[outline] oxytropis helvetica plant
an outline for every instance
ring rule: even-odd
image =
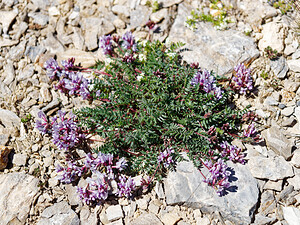
[[[132,34],[128,32],[121,37],[117,36],[105,36],[100,39],[100,46],[109,60],[105,62],[97,61],[94,68],[83,68],[75,64],[74,58],[61,62],[61,67],[54,58],[46,62],[45,68],[55,87],[68,96],[79,96],[93,103],[92,107],[88,107],[68,113],[59,111],[57,116],[49,118],[41,111],[36,126],[42,134],[51,136],[54,143],[58,149],[65,152],[66,158],[66,165],[57,167],[60,182],[77,184],[79,196],[88,204],[101,203],[110,195],[130,197],[140,187],[146,187],[155,179],[159,179],[166,173],[167,169],[174,169],[177,162],[183,159],[180,153],[185,152],[198,168],[205,167],[209,170],[210,174],[204,177],[204,182],[215,188],[218,194],[222,196],[230,185],[228,178],[231,174],[225,161],[230,160],[236,163],[245,163],[244,155],[241,149],[230,143],[236,138],[246,141],[258,141],[259,137],[254,127],[255,115],[246,109],[240,111],[230,104],[235,93],[246,94],[253,88],[250,68],[246,68],[244,64],[237,65],[231,78],[219,77],[212,72],[200,67],[198,63],[188,64],[182,61],[176,50],[184,45],[180,43],[167,43],[144,41],[136,42]],[[103,143],[96,148],[91,148],[89,144],[96,141],[92,136],[100,136]],[[132,176],[143,174],[140,186],[137,186]],[[84,77],[85,72],[94,74],[94,79],[90,80]],[[77,152],[78,148],[84,150],[85,155],[80,157]],[[78,184],[81,179],[85,180],[84,186]]]

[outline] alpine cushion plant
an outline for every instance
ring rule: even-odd
[[[180,43],[173,43],[168,47],[163,43],[156,41],[152,42],[148,41],[136,42],[132,33],[128,32],[121,37],[115,36],[105,36],[100,38],[100,45],[105,55],[111,59],[107,63],[98,61],[94,68],[82,68],[74,64],[75,60],[64,61],[61,68],[53,58],[46,63],[47,74],[54,80],[59,83],[56,87],[68,95],[81,96],[93,103],[91,107],[86,107],[75,111],[67,117],[65,113],[59,111],[59,116],[48,120],[43,112],[39,114],[41,121],[37,120],[37,128],[44,134],[51,135],[58,148],[65,151],[68,167],[58,167],[59,178],[62,182],[78,184],[79,179],[85,179],[88,184],[84,187],[78,187],[78,192],[81,198],[88,204],[101,202],[113,193],[117,196],[131,197],[136,188],[135,181],[129,176],[141,174],[146,174],[141,183],[145,188],[156,178],[160,179],[167,169],[174,169],[177,161],[183,160],[181,152],[185,152],[198,168],[205,167],[210,171],[210,176],[204,177],[204,181],[215,188],[221,196],[230,185],[228,179],[230,172],[225,164],[226,160],[244,164],[244,155],[238,147],[230,144],[236,137],[244,141],[257,141],[257,135],[254,127],[255,115],[246,109],[240,111],[231,105],[234,93],[247,94],[252,88],[252,81],[249,70],[242,63],[236,67],[236,76],[230,81],[229,85],[221,85],[220,81],[225,79],[217,76],[213,72],[200,68],[198,63],[188,64],[182,61],[176,50],[184,45]],[[104,139],[104,143],[99,147],[93,149],[88,145],[92,140],[91,135],[98,135]],[[95,76],[94,80],[88,80],[82,77],[83,72],[93,72]],[[84,157],[79,158],[76,152],[76,148],[83,148],[86,153]],[[245,131],[241,128],[246,123],[250,124]]]

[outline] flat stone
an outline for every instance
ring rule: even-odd
[[[111,222],[119,219],[124,217],[122,209],[120,205],[112,205],[114,206],[109,206],[106,210],[107,219]]]
[[[290,158],[291,156],[291,152],[293,145],[293,143],[285,137],[285,136],[278,128],[273,126],[274,127],[272,127],[261,132],[261,133],[263,137],[266,141],[268,147],[273,150],[276,154],[282,156],[286,159]]]
[[[8,110],[2,109],[0,107],[0,121],[5,127],[6,128],[11,128],[13,127],[20,128],[21,119],[13,112]]]
[[[169,36],[170,41],[177,42],[179,41],[187,44],[183,47],[189,50],[182,52],[183,60],[187,61],[188,63],[199,62],[201,68],[204,68],[215,71],[217,74],[222,75],[232,71],[234,67],[239,63],[251,60],[257,58],[259,54],[253,39],[244,35],[244,34],[238,31],[228,30],[223,31],[215,30],[211,24],[202,22],[197,23],[197,28],[194,32],[188,28],[184,24],[192,9],[193,8],[184,2],[178,6],[178,14],[171,28]]]
[[[200,217],[196,218],[196,225],[210,225],[211,223],[211,222],[207,216],[203,217]]]
[[[80,224],[83,225],[97,225],[98,223],[98,221],[96,211],[94,212],[96,213],[91,213],[90,208],[89,206],[85,205],[85,207],[84,205],[80,211]]]
[[[41,214],[41,217],[37,224],[38,225],[49,225],[49,224],[53,225],[57,224],[64,225],[79,225],[80,221],[77,215],[71,208],[66,201],[63,201],[46,208]]]
[[[81,201],[77,192],[77,187],[73,186],[71,185],[73,184],[68,184],[63,186],[65,186],[65,188],[66,192],[68,200],[68,201],[71,206],[78,205],[82,202]]]
[[[41,9],[45,10],[49,7],[50,3],[50,0],[31,0],[32,3],[37,7]]]
[[[80,63],[84,68],[89,67],[95,65],[95,61],[100,58],[98,56],[98,58],[91,53],[75,49],[68,49],[67,51],[63,52],[58,52],[57,55],[58,61],[65,60],[69,59],[69,58],[73,57],[76,59],[75,62],[76,64]],[[101,58],[99,59],[101,60],[105,59],[103,58],[105,57]]]
[[[275,106],[278,105],[278,101],[276,101],[273,97],[269,96],[265,99],[264,103],[271,106]]]
[[[3,39],[0,38],[0,48],[4,47],[8,47],[18,44],[19,41],[17,40]]]
[[[3,74],[5,78],[3,82],[4,84],[8,85],[12,83],[15,78],[15,70],[13,64],[14,63],[10,60],[7,60],[7,63],[5,67],[4,68],[4,74]]]
[[[158,214],[160,208],[159,205],[155,204],[155,202],[151,201],[148,208],[150,213],[157,214]]]
[[[289,69],[288,65],[285,58],[283,57],[281,57],[275,60],[271,60],[270,63],[271,69],[278,78],[283,79],[285,78],[287,73]]]
[[[143,210],[146,210],[148,208],[148,204],[150,199],[148,198],[144,198],[146,197],[140,199],[139,198],[136,202],[139,208]]]
[[[291,116],[294,112],[294,108],[296,107],[290,106],[292,107],[287,107],[282,110],[281,113],[283,115],[287,117]]]
[[[6,168],[8,161],[8,156],[12,150],[12,148],[7,146],[0,145],[0,170],[2,170]]]
[[[289,225],[299,225],[300,223],[300,210],[294,207],[282,207],[284,219],[286,220]]]
[[[0,11],[0,19],[2,26],[3,32],[6,36],[8,32],[8,30],[9,28],[14,19],[16,18],[17,14],[16,12],[12,11]]]
[[[131,29],[133,29],[140,26],[144,26],[149,20],[150,15],[151,13],[150,9],[146,6],[138,6],[135,10],[131,11],[130,16],[130,25]]]
[[[231,186],[233,187],[227,195],[219,197],[214,189],[202,181],[203,177],[197,168],[189,161],[183,161],[177,164],[177,170],[169,173],[164,183],[165,189],[166,201],[168,205],[183,204],[193,208],[198,208],[203,212],[210,212],[219,211],[225,219],[231,220],[239,224],[249,224],[253,218],[257,203],[259,191],[257,182],[250,173],[247,165],[235,164],[228,162],[229,167],[233,168],[235,174],[233,175],[236,179],[232,180]],[[203,169],[203,174],[209,173]]]
[[[21,166],[25,166],[27,161],[27,154],[19,153],[15,154],[14,153],[13,160],[14,161],[12,161],[14,165]]]
[[[162,21],[162,20],[168,16],[168,9],[164,8],[160,10],[159,10],[156,12],[152,13],[150,17],[151,21],[155,22],[153,23],[158,23]]]
[[[76,27],[73,27],[73,33],[72,37],[73,43],[75,48],[79,50],[83,50],[84,48],[84,39],[83,37],[80,29]]]
[[[274,181],[275,181],[289,177],[292,177],[294,174],[292,167],[282,156],[280,156],[273,158],[268,158],[257,156],[250,159],[249,158],[248,165],[249,169],[252,175],[257,178],[262,179],[268,179]]]
[[[291,160],[292,165],[296,167],[296,168],[300,168],[300,149],[298,149],[293,152],[293,156]]]
[[[285,30],[282,26],[282,25],[275,22],[271,22],[263,25],[262,28],[263,28],[262,33],[263,38],[259,40],[258,46],[261,51],[264,51],[265,48],[269,46],[273,49],[279,51],[277,52],[282,53],[284,49],[284,42]]]
[[[130,16],[130,11],[128,7],[123,5],[114,5],[111,10],[112,10],[112,12],[118,15],[122,18],[122,17],[127,18]]]
[[[22,34],[24,34],[28,28],[29,27],[27,23],[23,21],[19,24],[19,25],[18,29],[15,35],[14,34],[14,39],[19,40]]]
[[[276,217],[270,217],[264,216],[260,214],[257,214],[255,217],[255,219],[254,224],[261,225],[273,224],[274,221],[276,221]]]
[[[91,51],[96,49],[97,47],[98,49],[98,30],[96,29],[92,29],[94,30],[90,30],[85,33],[85,45],[86,45],[88,50]]]
[[[29,214],[30,208],[33,203],[34,198],[38,195],[39,189],[38,185],[40,180],[33,176],[27,175],[23,173],[10,173],[8,174],[1,174],[0,177],[0,218],[1,224],[25,224],[26,219],[27,219]]]
[[[300,70],[300,59],[293,60],[293,59],[291,60],[287,60],[287,63],[290,70],[294,72],[298,72],[299,74]]]
[[[300,59],[300,49],[298,49],[298,51],[297,49],[295,53],[293,53],[292,58],[293,60]]]
[[[9,140],[10,135],[8,134],[0,134],[0,147],[2,144],[2,146],[7,144]],[[0,167],[1,169],[1,165]]]
[[[130,223],[132,225],[163,225],[163,224],[154,214],[150,213],[144,213],[142,214],[138,217],[137,218],[132,220]]]
[[[34,62],[35,63],[39,57],[40,56],[46,51],[46,50],[47,49],[42,46],[27,46],[24,54],[30,58],[32,62]]]
[[[288,118],[283,121],[281,125],[284,127],[290,127],[294,126],[297,122],[297,121],[294,116],[292,116]]]
[[[43,41],[42,42],[43,46],[51,53],[55,54],[57,53],[64,52],[65,48],[63,44],[58,41],[59,40],[55,37],[54,37],[52,33],[50,33],[46,36],[48,37]]]
[[[268,180],[270,181],[267,181],[263,188],[265,190],[273,190],[278,191],[278,192],[282,190],[283,182],[283,180],[274,181]]]
[[[29,14],[28,12],[28,16],[32,18],[33,18],[33,23],[43,26],[47,25],[47,24],[49,20],[49,16],[44,14],[40,12],[30,12]]]
[[[161,221],[162,221],[164,225],[173,225],[177,223],[181,218],[177,213],[167,213],[163,215]]]
[[[287,180],[289,184],[294,186],[294,190],[297,191],[299,191],[300,189],[300,169],[296,169],[294,170],[295,172],[295,176],[291,178],[287,179]]]
[[[160,5],[161,3],[163,7],[166,8],[167,8],[173,5],[178,4],[184,1],[182,0],[159,0],[158,2]]]
[[[22,41],[22,42],[17,45],[18,46],[11,47],[11,49],[9,51],[9,58],[14,61],[18,61],[22,58],[25,51],[26,41]]]

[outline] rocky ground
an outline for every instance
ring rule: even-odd
[[[232,21],[228,30],[217,30],[209,23],[199,22],[195,30],[188,29],[184,24],[192,9],[206,5],[205,1],[181,0],[160,0],[160,8],[157,12],[144,0],[1,0],[0,5],[0,185],[0,220],[1,224],[145,224],[187,225],[192,224],[288,224],[293,225],[300,224],[300,151],[299,147],[300,125],[300,51],[299,41],[300,28],[297,24],[297,12],[292,10],[283,16],[279,10],[272,7],[264,0],[223,1],[224,5],[232,5],[231,13]],[[264,142],[258,145],[235,143],[247,153],[248,162],[245,166],[230,164],[235,170],[235,189],[222,198],[218,197],[212,188],[203,183],[200,173],[188,161],[178,164],[177,171],[170,172],[165,180],[147,193],[132,200],[124,199],[112,199],[104,204],[94,207],[85,206],[78,198],[75,186],[60,184],[56,178],[55,166],[64,161],[64,155],[56,149],[47,137],[42,137],[34,127],[37,111],[42,110],[49,116],[61,109],[68,111],[90,103],[77,98],[68,98],[52,88],[51,83],[42,67],[44,62],[55,55],[59,60],[73,57],[84,66],[91,66],[96,59],[103,57],[98,41],[99,36],[116,33],[122,35],[128,30],[132,30],[136,38],[148,38],[149,30],[145,25],[149,19],[156,23],[158,29],[153,34],[154,39],[186,42],[186,50],[182,52],[183,59],[189,62],[199,62],[201,67],[213,70],[221,74],[227,74],[238,62],[247,62],[252,69],[256,88],[251,95],[246,97],[240,96],[236,99],[238,106],[251,105],[251,109],[257,113],[260,119],[255,126],[261,131]],[[268,45],[277,50],[282,55],[273,61],[265,57],[264,50]]]

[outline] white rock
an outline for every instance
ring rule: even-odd
[[[37,195],[39,190],[38,184],[40,180],[32,176],[21,173],[11,173],[7,174],[0,174],[0,218],[1,224],[15,224],[17,220],[20,224],[24,224],[28,216],[33,200]]]
[[[200,218],[196,218],[196,225],[210,225],[211,223],[208,217],[204,216],[206,217]]]
[[[286,220],[289,225],[299,225],[300,223],[300,210],[294,207],[282,207],[283,211],[283,215],[285,220]]]
[[[12,11],[0,11],[0,19],[2,26],[3,32],[6,36],[8,31],[8,30],[13,20],[16,18],[17,14],[16,12]]]
[[[48,11],[50,16],[59,16],[60,15],[60,11],[54,6],[50,7],[49,7]]]
[[[119,219],[124,217],[122,209],[120,205],[115,205],[113,206],[109,206],[106,210],[107,219],[111,222]]]
[[[18,153],[13,156],[13,162],[12,160],[13,164],[14,164],[18,166],[25,166],[25,165],[27,161],[27,154]]]
[[[291,160],[292,165],[298,168],[300,168],[300,149],[296,149],[298,150],[294,151],[293,156]]]
[[[168,16],[168,9],[164,8],[154,13],[152,13],[150,17],[151,21],[156,22],[154,23],[158,23]]]
[[[181,218],[177,213],[167,213],[163,215],[161,219],[161,220],[164,224],[165,225],[173,225],[177,223]]]
[[[263,25],[263,31],[262,29],[263,38],[259,41],[258,46],[261,51],[264,51],[265,48],[269,46],[273,49],[276,50],[281,53],[284,49],[284,41],[283,39],[285,35],[285,31],[283,27],[279,24],[275,22],[271,22]]]
[[[300,72],[300,59],[294,59],[296,60],[291,59],[293,60],[287,60],[287,64],[288,64],[290,70],[294,72]]]
[[[287,117],[291,116],[294,112],[294,108],[292,105],[291,107],[287,107],[282,110],[281,113],[283,115]]]

